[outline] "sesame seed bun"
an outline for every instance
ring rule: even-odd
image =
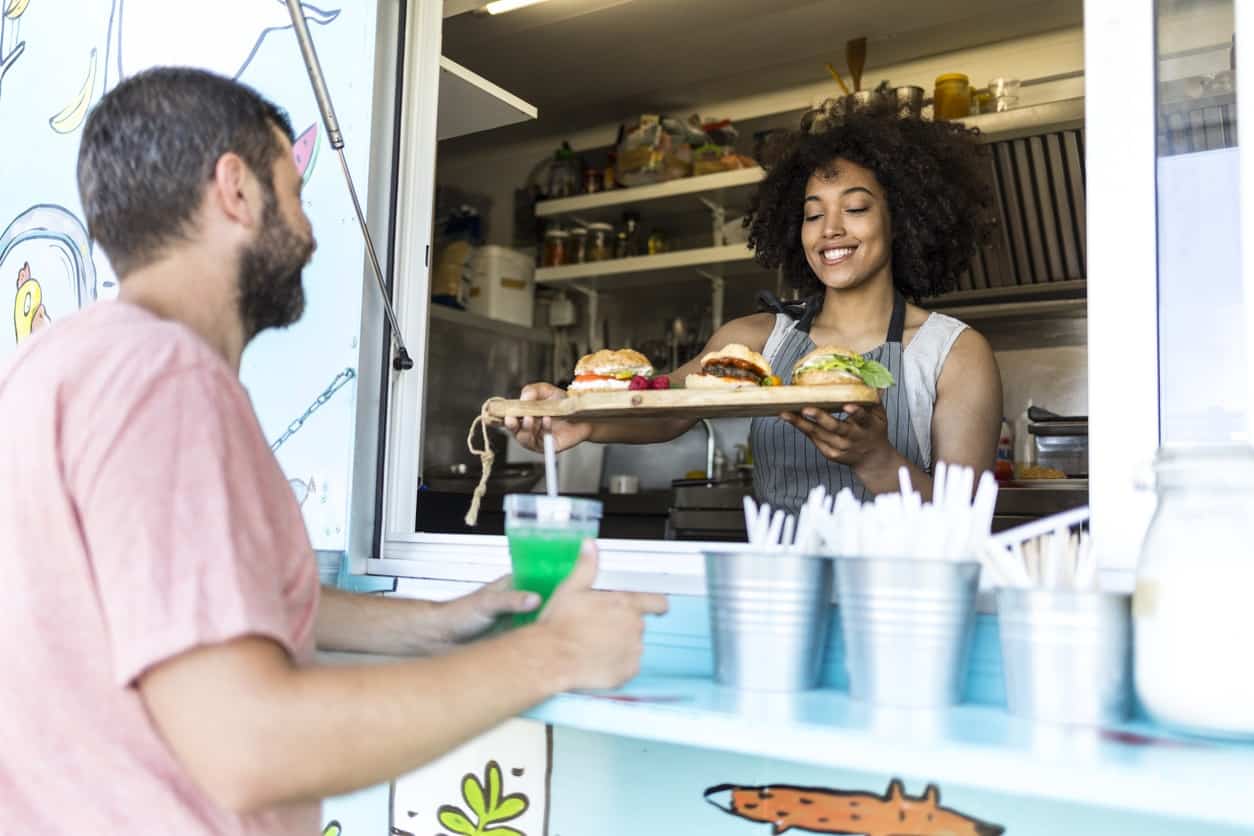
[[[826,345],[818,347],[798,360],[793,366],[792,385],[816,385],[863,384],[862,378],[851,372],[843,370],[815,370],[799,371],[810,362],[824,359],[833,355],[838,355],[853,358],[861,358],[860,354],[842,346]]]
[[[708,353],[702,357],[701,362],[702,367],[729,360],[738,361],[750,364],[764,377],[772,374],[771,366],[764,356],[741,344],[731,343],[720,350]]]
[[[651,376],[654,370],[647,357],[635,350],[625,348],[617,350],[601,350],[584,356],[579,360],[574,369],[575,375],[590,374],[612,374],[624,372],[646,376]]]

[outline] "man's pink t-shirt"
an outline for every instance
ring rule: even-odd
[[[0,370],[0,588],[0,659],[5,680],[0,696],[0,831],[37,834],[317,834],[319,805],[299,803],[241,817],[217,806],[188,775],[150,720],[135,684],[146,671],[190,649],[256,634],[277,641],[300,664],[311,660],[319,588],[316,563],[295,497],[264,438],[245,390],[227,364],[190,330],[125,302],[98,302],[31,338]]]

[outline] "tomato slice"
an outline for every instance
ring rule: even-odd
[[[588,382],[602,380],[607,380],[614,379],[610,376],[590,373],[575,375],[575,381]]]

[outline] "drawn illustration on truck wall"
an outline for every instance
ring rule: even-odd
[[[63,108],[48,120],[55,133],[66,134],[79,130],[92,103],[120,80],[150,66],[173,64],[195,65],[236,79],[247,69],[268,33],[292,27],[289,13],[283,0],[217,0],[213,2],[173,3],[164,0],[113,0],[103,66],[98,63],[98,49],[91,49],[83,83]],[[340,10],[326,10],[302,3],[307,20],[324,26],[338,18]],[[11,55],[0,55],[0,80],[24,47],[24,42],[16,46]],[[9,9],[21,5],[13,19],[24,11],[27,0],[8,0]]]
[[[522,832],[502,825],[519,817],[528,809],[529,801],[525,794],[517,793],[502,796],[502,777],[499,763],[490,760],[485,766],[483,783],[472,773],[465,774],[462,783],[462,798],[467,806],[466,811],[455,805],[442,805],[438,811],[438,820],[443,827],[460,836],[526,836]]]
[[[320,136],[319,125],[315,122],[302,132],[293,143],[292,152],[297,169],[302,178],[303,183],[309,182],[320,145]]]
[[[940,805],[939,788],[929,784],[922,796],[913,799],[906,795],[901,781],[894,778],[883,796],[868,792],[785,785],[747,786],[724,784],[708,788],[703,795],[709,803],[730,814],[750,821],[773,824],[772,833],[779,834],[794,828],[815,833],[856,834],[863,836],[999,836],[1005,829]]]
[[[67,134],[77,130],[82,125],[93,98],[93,92],[96,86],[97,68],[97,50],[93,48],[90,52],[86,75],[76,95],[57,113],[49,119],[49,124],[53,131],[60,134]]]
[[[0,4],[0,93],[3,89],[3,79],[25,50],[26,42],[20,39],[19,20],[29,4],[29,0],[3,0]]]
[[[52,321],[79,309],[95,298],[96,277],[85,227],[70,211],[60,206],[44,204],[31,207],[19,214],[0,234],[0,286],[5,291],[1,299],[12,299],[5,307],[12,312],[12,329],[4,328],[4,332],[12,335],[12,343],[0,339],[0,356],[5,355],[25,339]]]
[[[291,19],[285,0],[200,0],[196,2],[171,3],[167,0],[113,0],[106,64],[106,89],[128,76],[152,66],[175,64],[195,66],[235,78],[242,75],[256,55],[263,41],[270,33],[291,28]],[[324,9],[302,2],[305,18],[312,24],[328,25],[340,15],[340,9]]]
[[[550,727],[530,720],[513,719],[423,767],[396,780],[391,786],[391,833],[395,836],[547,836],[552,767],[552,740]]]
[[[353,374],[358,359],[359,297],[344,285],[343,276],[360,271],[363,253],[359,239],[336,231],[354,217],[336,171],[317,172],[323,129],[285,0],[0,0],[0,75],[8,144],[0,199],[0,362],[8,358],[21,342],[95,301],[117,297],[120,282],[103,252],[90,241],[80,207],[75,174],[81,133],[93,106],[120,81],[155,65],[195,66],[244,81],[287,110],[298,134],[291,153],[304,182],[302,203],[324,246],[305,274],[306,310],[302,320],[284,333],[268,332],[251,346],[241,365],[241,380],[248,389],[268,441],[281,443],[276,454],[293,487],[315,549],[343,551],[348,527],[356,389]],[[348,164],[363,169],[369,157],[377,1],[347,4],[340,0],[302,0],[301,5],[327,71],[343,128],[354,138]],[[320,391],[324,394],[317,417],[307,407]],[[305,427],[293,438],[294,423]]]

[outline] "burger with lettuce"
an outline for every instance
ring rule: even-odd
[[[894,377],[885,366],[846,348],[828,345],[819,347],[802,357],[793,367],[792,384],[802,386],[848,384],[863,385],[877,389],[886,389],[894,384]]]

